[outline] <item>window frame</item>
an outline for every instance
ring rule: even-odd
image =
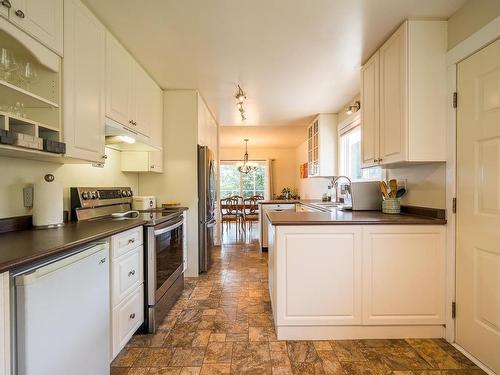
[[[337,156],[337,166],[340,175],[341,166],[341,162],[342,149],[342,137],[353,131],[357,128],[359,128],[361,133],[360,146],[360,153],[362,153],[362,132],[361,115],[360,110],[350,116],[345,120],[338,125],[338,132],[337,141],[338,145]],[[385,169],[381,166],[375,166],[370,168],[380,168],[380,178],[374,177],[375,178],[363,177],[356,179],[352,178],[348,176],[352,181],[379,181],[384,179],[385,175]],[[363,170],[368,168],[361,168],[363,175]],[[361,160],[361,154],[360,157]]]
[[[266,179],[267,173],[266,169],[268,168],[267,162],[262,160],[249,160],[249,161],[257,164],[264,169],[264,188],[261,195],[266,196]],[[244,181],[243,183],[244,174],[239,173],[239,184],[238,195],[244,198]],[[240,160],[220,160],[220,168],[225,165],[232,166],[236,168],[237,163],[242,161]],[[255,189],[255,173],[254,176],[254,188],[253,192],[256,193],[261,191]],[[227,190],[220,189],[220,195],[223,200],[223,196],[222,192]],[[222,183],[222,178],[221,181]]]

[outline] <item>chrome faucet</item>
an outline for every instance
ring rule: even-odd
[[[339,180],[344,179],[348,180],[348,184],[347,191],[351,197],[351,205],[352,203],[351,184],[352,184],[351,179],[348,177],[344,175],[339,175],[341,176],[334,176],[332,179],[332,185],[335,191],[335,203],[339,204],[344,202],[339,202],[338,184]]]

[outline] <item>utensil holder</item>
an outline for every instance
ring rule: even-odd
[[[400,200],[397,198],[388,198],[382,201],[382,211],[383,213],[392,214],[399,214],[400,212]]]

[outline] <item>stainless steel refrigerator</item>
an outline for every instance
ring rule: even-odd
[[[211,252],[214,245],[214,233],[216,225],[215,207],[216,199],[216,178],[215,174],[216,168],[215,162],[212,151],[206,146],[198,146],[198,209],[199,239],[198,243],[199,247],[199,273],[206,272],[210,269],[211,263]]]

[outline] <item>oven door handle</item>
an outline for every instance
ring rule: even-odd
[[[154,235],[156,236],[160,235],[177,228],[184,224],[182,220],[172,225],[165,228],[159,229],[154,231]]]

